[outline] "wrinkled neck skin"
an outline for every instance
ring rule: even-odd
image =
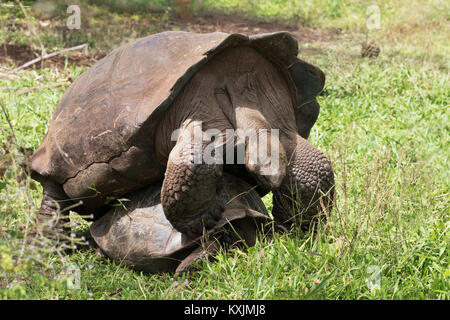
[[[210,129],[217,129],[224,134],[227,129],[270,129],[279,129],[283,133],[291,133],[296,132],[295,116],[291,97],[294,95],[294,89],[286,85],[286,75],[282,75],[277,68],[254,49],[243,47],[239,47],[226,50],[212,59],[195,74],[176,98],[168,111],[163,115],[156,133],[156,144],[162,163],[166,162],[169,153],[176,143],[170,140],[172,132],[178,129],[187,129],[195,122],[201,122],[203,131]]]

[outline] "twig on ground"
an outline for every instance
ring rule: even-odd
[[[80,45],[69,48],[64,49],[56,52],[39,57],[28,62],[4,74],[0,74],[0,77],[10,76],[11,75],[38,62],[46,59],[51,58],[60,54],[67,52],[81,49],[85,49],[85,54],[87,54],[87,52],[88,44],[86,43],[81,45]]]
[[[47,86],[41,86],[28,88],[17,91],[17,95],[25,94],[26,93],[37,90],[41,90],[54,88],[70,84],[70,82],[63,82],[59,83],[55,83]]]

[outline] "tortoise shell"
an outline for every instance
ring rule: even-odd
[[[161,183],[156,183],[132,194],[123,206],[114,207],[91,225],[90,230],[92,236],[97,244],[110,258],[119,263],[124,263],[138,270],[151,273],[182,271],[181,268],[187,268],[192,259],[187,258],[209,240],[222,242],[222,246],[231,244],[224,242],[223,232],[238,233],[238,240],[245,241],[245,246],[254,246],[257,234],[270,222],[267,211],[257,192],[244,181],[229,174],[224,174],[224,184],[218,194],[219,200],[225,208],[222,217],[215,226],[196,239],[189,239],[183,234],[177,231],[166,218],[161,203],[160,197]],[[226,228],[231,224],[232,228]]]

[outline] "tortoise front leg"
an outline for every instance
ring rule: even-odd
[[[47,181],[41,182],[43,187],[43,195],[40,208],[36,215],[36,222],[37,230],[47,237],[52,238],[58,237],[59,234],[63,233],[67,233],[68,229],[66,226],[69,221],[68,213],[62,211],[70,204],[68,198],[63,190],[62,186],[52,181],[48,180]]]
[[[189,238],[193,238],[202,234],[203,230],[212,228],[221,217],[223,209],[216,198],[216,190],[222,178],[223,165],[218,163],[208,161],[202,156],[208,142],[202,138],[199,140],[194,137],[194,124],[189,127],[182,130],[175,146],[170,153],[161,192],[161,201],[164,211],[166,217],[173,227],[182,233],[186,234]],[[203,132],[200,133],[203,138]]]
[[[330,162],[322,152],[305,139],[299,135],[293,135],[289,140],[284,142],[289,152],[289,162],[287,168],[287,174],[279,189],[273,191],[273,209],[272,213],[276,222],[284,227],[289,229],[294,226],[299,227],[306,231],[316,224],[319,219],[325,217],[324,213],[331,211],[333,205],[335,188],[334,183],[334,173]]]

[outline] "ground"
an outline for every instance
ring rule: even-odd
[[[0,296],[5,299],[369,299],[449,299],[449,124],[449,4],[445,1],[376,2],[378,10],[368,8],[374,3],[367,1],[337,1],[255,0],[246,2],[230,0],[196,1],[191,18],[182,17],[169,0],[134,0],[126,8],[103,0],[101,6],[89,5],[87,1],[77,1],[82,7],[81,30],[67,30],[65,7],[52,16],[38,15],[32,7],[34,1],[23,1],[28,20],[17,4],[10,2],[0,6],[0,209]],[[260,240],[247,253],[237,249],[219,254],[217,260],[205,263],[196,274],[178,279],[169,274],[147,275],[113,263],[85,243],[86,225],[79,216],[73,215],[73,244],[77,249],[69,253],[46,242],[28,243],[34,214],[39,206],[41,187],[30,179],[25,162],[45,135],[54,109],[65,90],[76,77],[115,47],[139,37],[164,30],[216,31],[254,33],[288,30],[299,40],[300,57],[319,66],[326,74],[326,87],[319,97],[321,113],[309,139],[332,160],[336,175],[336,204],[328,219],[321,224],[316,233],[305,233],[295,230],[290,234]],[[43,47],[48,53],[82,44],[89,43],[89,53],[76,51],[40,62],[6,77],[7,72],[40,55]],[[374,41],[380,48],[378,57],[361,57],[361,44]],[[367,22],[379,13],[379,28]],[[270,211],[272,203],[270,195],[263,198]]]

